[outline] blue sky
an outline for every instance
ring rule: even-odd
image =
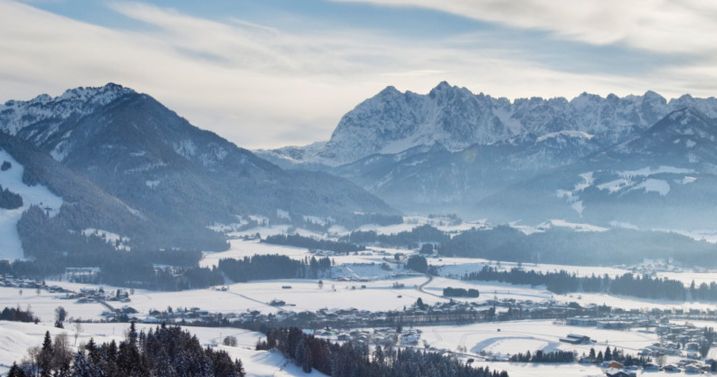
[[[60,94],[65,88],[116,82],[151,94],[200,127],[214,130],[240,145],[252,148],[297,144],[327,139],[341,116],[359,102],[391,84],[402,90],[425,92],[442,80],[480,92],[512,98],[531,96],[574,96],[584,91],[600,94],[640,94],[651,88],[668,97],[688,92],[698,96],[711,96],[717,87],[717,48],[712,41],[717,6],[694,0],[675,1],[647,0],[628,2],[613,0],[529,0],[508,2],[495,0],[358,0],[354,1],[286,0],[157,1],[145,2],[71,0],[0,1],[0,55],[0,100],[29,98],[40,93]]]

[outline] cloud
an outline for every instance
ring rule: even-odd
[[[442,80],[494,95],[510,97],[575,95],[585,90],[605,94],[612,92],[619,94],[642,92],[649,88],[671,94],[679,94],[691,85],[704,82],[698,76],[710,70],[708,63],[693,67],[664,67],[671,75],[667,80],[656,70],[632,77],[613,74],[560,71],[535,61],[529,52],[509,48],[487,47],[480,42],[487,35],[471,35],[427,41],[406,39],[379,32],[346,27],[320,32],[285,30],[231,17],[221,21],[192,16],[173,9],[132,2],[114,2],[108,4],[116,16],[133,20],[133,27],[104,27],[61,16],[21,3],[0,1],[0,94],[0,98],[26,98],[45,92],[56,94],[69,87],[95,85],[113,81],[150,94],[200,127],[212,130],[242,146],[254,148],[307,143],[328,138],[341,116],[361,101],[391,84],[403,90],[425,92]],[[715,87],[704,83],[694,94],[713,92]]]
[[[449,13],[482,21],[494,22],[513,27],[549,31],[558,37],[597,45],[620,44],[651,51],[668,53],[713,54],[717,49],[713,36],[717,31],[717,25],[714,21],[717,16],[717,2],[696,0],[638,0],[634,1],[614,0],[586,0],[582,1],[560,0],[535,0],[513,1],[491,0],[335,0],[342,2],[359,2],[388,6],[420,7]]]

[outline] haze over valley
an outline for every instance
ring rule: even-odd
[[[713,70],[693,62],[714,60],[713,48],[699,36],[712,35],[711,5],[657,3],[638,8],[596,2],[585,9],[535,0],[507,4],[394,1],[210,2],[199,7],[185,2],[0,2],[0,32],[9,36],[0,46],[0,281],[0,377],[213,376],[456,377],[711,375],[717,372],[717,106]],[[681,35],[682,49],[653,41],[653,35]]]

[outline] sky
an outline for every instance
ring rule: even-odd
[[[56,96],[69,88],[114,82],[153,96],[200,128],[212,130],[241,146],[253,149],[305,144],[328,139],[343,114],[389,85],[423,94],[443,80],[474,91],[512,99],[531,96],[571,98],[583,92],[624,95],[654,90],[669,98],[686,93],[707,98],[717,93],[717,2],[706,0],[521,0],[218,0],[214,1],[164,0],[142,2],[89,0],[0,0],[0,102],[11,99],[29,99],[44,92]]]

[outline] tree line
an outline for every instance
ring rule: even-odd
[[[13,192],[6,188],[3,188],[0,184],[0,208],[10,210],[19,208],[23,206],[23,201],[20,195]]]
[[[451,238],[446,233],[430,225],[421,225],[409,231],[405,231],[393,234],[380,234],[374,231],[352,231],[349,235],[342,238],[343,241],[361,245],[365,245],[378,244],[386,246],[392,246],[412,248],[418,248],[419,245],[424,243],[441,244],[448,241]]]
[[[42,346],[31,349],[28,358],[19,364],[13,364],[7,377],[159,377],[170,376],[225,377],[244,377],[245,373],[240,360],[232,360],[226,352],[203,348],[196,337],[178,327],[168,327],[163,325],[147,332],[137,332],[133,322],[125,338],[118,345],[114,340],[108,343],[96,344],[93,339],[73,353],[65,334],[55,336],[54,342],[47,331]]]
[[[515,354],[510,357],[510,361],[513,362],[548,363],[570,363],[575,361],[575,353],[568,351],[560,351],[560,350],[548,352],[543,352],[541,349],[534,353],[528,352]]]
[[[286,256],[278,255],[256,255],[239,259],[223,259],[218,262],[217,270],[223,273],[229,278],[236,282],[243,282],[251,280],[268,279],[301,278],[318,278],[324,272],[330,269],[332,265],[332,260],[326,257],[322,258],[310,257],[300,260],[293,259]]]
[[[463,280],[494,281],[516,284],[536,286],[542,285],[552,292],[560,294],[575,292],[596,292],[650,299],[664,299],[676,301],[695,300],[717,302],[717,283],[703,283],[697,286],[693,283],[687,288],[682,282],[675,280],[628,273],[615,277],[610,277],[609,275],[580,277],[562,270],[558,272],[545,272],[527,271],[517,268],[509,270],[501,270],[486,265],[480,271],[468,273],[463,276]]]
[[[0,313],[0,320],[8,321],[25,322],[31,322],[38,323],[39,320],[29,308],[27,310],[23,310],[18,306],[17,308],[5,307]]]
[[[372,352],[367,346],[348,342],[341,344],[335,343],[306,334],[298,328],[271,329],[267,334],[266,341],[262,341],[257,344],[257,349],[262,350],[277,349],[286,357],[292,360],[307,373],[315,370],[333,377],[509,377],[506,372],[491,371],[487,368],[475,368],[462,363],[455,358],[437,353],[408,349],[384,349],[378,345]]]
[[[199,256],[189,252],[177,252],[177,259],[172,263],[161,263],[169,261],[164,257],[172,254],[168,252],[149,252],[145,256],[132,252],[123,254],[117,253],[105,256],[104,260],[99,260],[96,256],[81,264],[69,264],[69,266],[86,266],[99,267],[98,273],[80,277],[81,282],[88,283],[168,291],[206,288],[212,286],[224,284],[226,277],[236,282],[254,280],[292,278],[317,278],[332,267],[330,258],[308,258],[297,260],[281,255],[258,255],[241,259],[222,259],[217,266],[211,268],[198,266]],[[64,274],[64,267],[47,265],[47,261],[0,261],[0,273],[20,277],[42,277],[51,274]]]
[[[604,351],[600,350],[596,352],[595,348],[591,348],[589,352],[585,357],[595,363],[601,363],[604,361],[616,361],[621,363],[626,366],[636,365],[639,366],[643,366],[652,361],[650,358],[642,356],[637,357],[624,353],[624,351],[615,347],[611,349],[608,345]]]
[[[299,247],[314,250],[326,250],[341,253],[355,252],[365,250],[365,246],[357,245],[352,243],[328,240],[320,240],[295,234],[296,235],[278,235],[268,236],[263,242],[271,244],[291,246]]]
[[[447,287],[443,289],[443,296],[448,297],[457,297],[476,298],[480,295],[478,290],[471,288],[468,289],[460,288]]]

